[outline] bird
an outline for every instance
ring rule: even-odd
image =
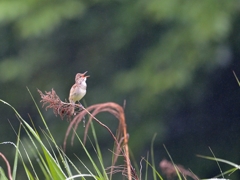
[[[84,75],[88,72],[87,71],[83,73],[77,73],[75,77],[75,84],[71,87],[69,95],[69,101],[71,104],[75,104],[76,101],[79,101],[85,96],[87,87],[86,81],[88,77],[89,77],[91,76],[86,76]]]

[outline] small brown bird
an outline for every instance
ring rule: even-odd
[[[69,97],[69,102],[73,104],[75,104],[76,101],[79,101],[85,96],[86,92],[87,85],[86,82],[87,77],[91,77],[90,76],[86,76],[84,75],[88,72],[87,71],[83,73],[77,73],[75,77],[75,84],[71,87]]]

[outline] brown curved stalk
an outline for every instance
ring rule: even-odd
[[[12,180],[11,169],[11,167],[8,161],[5,156],[1,153],[0,154],[0,155],[5,162],[7,167],[8,172],[8,176],[10,180]]]
[[[86,136],[88,132],[92,119],[93,119],[108,130],[117,145],[116,149],[118,150],[121,146],[119,142],[123,135],[124,142],[123,143],[123,151],[121,151],[125,157],[127,169],[128,179],[131,180],[131,165],[129,155],[128,140],[128,136],[126,128],[127,128],[125,121],[125,117],[123,108],[119,105],[113,102],[109,102],[105,103],[97,104],[91,106],[87,108],[82,107],[83,109],[71,122],[67,130],[64,141],[64,149],[66,146],[66,141],[69,134],[72,129],[76,130],[79,124],[82,120],[85,115],[88,114],[90,116],[87,124],[85,130],[84,143],[86,140]],[[117,137],[115,137],[109,128],[104,124],[98,120],[95,116],[102,112],[108,112],[114,115],[119,121],[119,127],[117,135]],[[73,132],[71,143],[73,143],[73,142],[75,135]],[[116,157],[113,163],[115,163],[117,159]],[[89,112],[93,111],[92,112],[92,113]]]

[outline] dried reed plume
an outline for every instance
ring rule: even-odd
[[[70,120],[73,114],[73,105],[71,103],[63,102],[61,100],[54,90],[52,88],[52,91],[47,92],[46,90],[44,95],[39,89],[38,92],[39,92],[42,99],[40,102],[42,102],[43,106],[42,104],[43,107],[46,106],[45,108],[46,110],[50,108],[52,108],[54,113],[57,117],[58,114],[61,118],[62,120],[65,116],[68,117],[66,118]]]
[[[185,180],[187,176],[190,177],[195,180],[196,180],[200,179],[194,174],[190,171],[185,169],[182,165],[175,165],[171,162],[165,159],[163,159],[160,163],[159,165],[161,170],[162,170],[163,174],[165,174],[167,178],[167,179],[171,180],[176,179],[174,178],[178,176],[177,171],[184,177]]]
[[[61,101],[54,90],[51,91],[47,92],[46,91],[44,95],[39,89],[38,92],[40,93],[42,100],[39,102],[42,102],[46,109],[52,108],[55,115],[59,115],[62,119],[66,116],[68,120],[71,120],[66,133],[64,141],[64,149],[66,149],[66,144],[68,136],[72,129],[76,132],[79,124],[85,117],[85,115],[89,114],[89,119],[86,125],[84,136],[84,142],[85,144],[87,135],[90,125],[91,121],[94,120],[102,126],[107,129],[113,138],[116,145],[115,151],[113,152],[115,156],[114,159],[113,164],[110,168],[111,170],[110,174],[112,175],[114,172],[115,166],[117,159],[121,154],[125,158],[126,168],[122,171],[123,175],[127,176],[129,180],[134,179],[138,179],[134,169],[131,165],[129,155],[128,141],[127,126],[125,120],[124,110],[123,107],[113,102],[102,103],[93,105],[85,109],[82,105],[75,104],[73,108],[73,104]],[[117,118],[119,122],[119,124],[116,137],[112,132],[107,126],[94,117],[101,112],[107,112],[111,114]],[[72,145],[75,136],[74,132],[71,139],[71,143]],[[76,115],[74,116],[72,112],[74,107]]]

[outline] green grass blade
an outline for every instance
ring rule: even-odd
[[[27,175],[29,179],[30,180],[35,180],[36,178],[34,178],[28,168],[24,165],[24,168]],[[38,179],[39,178],[37,178],[37,179]]]
[[[46,169],[45,166],[39,158],[37,158],[37,162],[46,180],[50,180],[51,178],[49,175],[49,174]]]
[[[80,138],[77,133],[73,130],[76,136],[84,150],[89,159],[92,164],[94,168],[94,169],[98,175],[98,176],[100,179],[104,179],[104,178],[97,166],[91,156],[88,152],[86,148]]]
[[[41,140],[38,134],[34,130],[21,116],[13,106],[12,106],[8,103],[0,99],[0,101],[12,108],[13,110],[16,114],[19,119],[23,124],[23,126],[28,135],[34,145],[34,141],[31,136],[32,135],[35,139],[41,145],[42,149],[43,152],[47,163],[51,173],[53,179],[65,179],[66,177],[61,169],[56,163],[56,162]],[[45,124],[49,132],[50,132],[47,126],[47,124]],[[37,147],[35,144],[35,148],[37,149]]]
[[[148,165],[150,166],[156,175],[160,180],[164,180],[163,179],[156,169],[150,164],[152,163],[150,163],[146,160],[144,158],[144,160],[147,164]]]
[[[85,179],[84,177],[93,177],[94,179],[98,179],[98,178],[90,174],[78,174],[80,175],[75,175],[68,178],[65,180],[71,180],[78,177],[83,177]]]
[[[146,171],[145,176],[145,180],[148,180],[148,166],[149,168],[148,163],[146,163],[145,173]],[[149,157],[149,153],[147,153],[147,157],[146,161],[148,162]],[[140,175],[140,180],[141,178],[141,173]],[[142,160],[144,160],[143,158],[141,161],[142,164]]]
[[[105,180],[108,180],[108,177],[104,167],[104,164],[101,151],[99,145],[97,138],[96,131],[95,131],[93,123],[91,121],[91,127],[93,136],[95,143],[97,155],[102,169],[103,175]]]
[[[179,172],[177,167],[174,162],[172,158],[165,145],[163,145],[165,150],[166,150],[167,153],[174,167],[176,172],[179,179],[180,180],[182,180],[182,178]]]
[[[0,180],[8,180],[8,179],[5,174],[4,169],[3,171],[2,167],[0,167]]]
[[[79,174],[81,174],[81,172],[75,165],[66,155],[63,151],[63,150],[60,149],[62,153],[64,156],[64,158],[67,164],[67,168],[66,166],[67,169],[68,167],[70,172],[70,166],[69,168],[68,162],[69,162],[72,166]],[[70,174],[71,176],[71,173]]]
[[[44,125],[48,133],[49,134],[45,133],[45,137],[46,135],[49,136],[49,141],[50,139],[53,143],[55,147],[58,152],[58,154],[60,157],[62,162],[64,163],[64,157],[62,155],[61,151],[56,142],[48,127],[46,122],[36,102],[31,93],[29,89],[27,88],[28,91],[38,111],[43,123],[44,123]],[[56,161],[55,161],[58,165],[59,163],[57,162],[58,157],[57,159],[55,154],[55,159]],[[45,152],[48,152],[46,151],[47,149],[45,148]],[[52,152],[54,152],[53,150]],[[45,155],[47,155],[46,153]],[[50,162],[49,160],[48,162]]]
[[[154,136],[151,142],[151,161],[153,169],[156,169],[155,165],[154,154],[153,147],[154,141],[156,137],[157,134],[154,134]],[[153,172],[153,179],[156,180],[157,176],[156,178],[156,174],[153,170],[152,174]]]
[[[50,131],[44,118],[36,102],[31,93],[29,89],[27,88],[28,91],[37,109],[41,118],[43,123],[44,123],[44,125],[47,131],[51,137],[51,138],[54,142],[54,139]],[[54,144],[56,145],[56,141]]]
[[[16,150],[14,158],[14,162],[12,176],[13,179],[16,179],[17,166],[18,162],[18,154],[20,139],[20,135],[21,127],[20,125],[17,136]]]
[[[96,177],[97,176],[94,176],[90,169],[84,164],[78,156],[75,157],[79,160],[79,161],[85,168],[92,176],[92,177]],[[95,179],[97,180],[98,178]]]
[[[26,174],[29,180],[30,179],[34,179],[32,175],[28,169],[24,161],[20,151],[19,150],[15,144],[11,142],[4,142],[0,143],[0,145],[6,144],[10,144],[14,146],[19,154],[19,156],[23,164]],[[28,154],[26,154],[31,166],[32,166],[33,169],[33,166],[32,165],[29,157]],[[36,173],[35,176],[37,177]],[[22,143],[21,140],[20,143]],[[26,153],[26,150],[25,151]]]
[[[206,159],[217,161],[222,162],[226,164],[228,164],[238,169],[240,169],[240,166],[239,165],[226,160],[218,158],[206,156],[201,155],[197,155],[197,157],[200,157]]]
[[[240,86],[240,82],[237,76],[233,70],[233,73],[235,77],[235,79],[236,79],[239,86]]]

